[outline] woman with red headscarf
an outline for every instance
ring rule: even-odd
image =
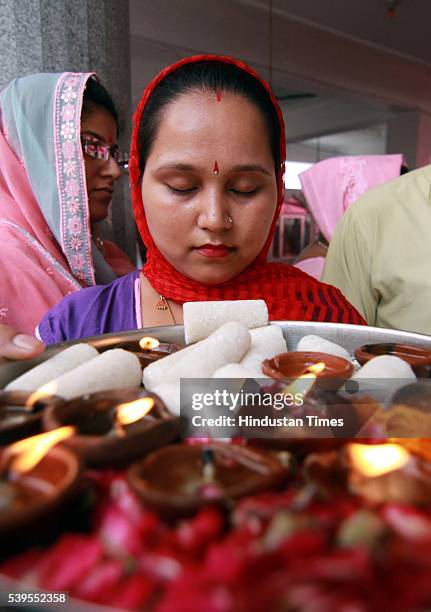
[[[291,266],[267,262],[267,255],[283,198],[282,178],[285,158],[285,132],[281,111],[267,84],[242,62],[227,57],[198,56],[183,60],[167,68],[147,87],[135,113],[130,163],[132,199],[137,225],[147,249],[147,260],[141,272],[132,273],[106,286],[86,289],[66,298],[46,315],[39,327],[40,338],[48,343],[117,331],[182,322],[182,305],[187,301],[265,299],[271,319],[323,321],[363,324],[363,319],[336,288],[319,282]]]

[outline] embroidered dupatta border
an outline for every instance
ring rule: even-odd
[[[38,251],[65,280],[68,284],[76,290],[82,289],[82,287],[78,281],[74,277],[68,273],[62,265],[28,232],[20,226],[7,219],[1,218],[0,221],[0,225],[6,225],[13,228],[20,233],[29,244]]]
[[[95,285],[95,278],[91,250],[91,236],[88,200],[85,173],[85,167],[80,138],[80,126],[83,95],[87,80],[93,74],[64,73],[58,81],[55,93],[54,116],[54,132],[57,184],[58,188],[60,212],[60,233],[63,252],[75,277],[81,280],[87,285]]]

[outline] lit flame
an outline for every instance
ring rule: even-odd
[[[69,426],[64,426],[48,432],[40,434],[18,441],[7,448],[2,457],[2,462],[10,471],[21,474],[29,471],[39,463],[50,449],[58,443],[74,435],[76,431],[75,427]]]
[[[410,456],[407,450],[396,444],[367,445],[354,443],[348,445],[349,455],[353,466],[363,475],[367,477],[376,477],[401,468],[409,461]]]
[[[326,367],[323,361],[307,367],[305,373],[298,377],[282,390],[284,394],[291,394],[293,397],[295,405],[302,405],[303,398],[308,394],[315,382],[318,374],[322,372]],[[302,396],[302,401],[298,398],[297,400],[297,395]]]
[[[159,347],[160,343],[156,338],[150,337],[143,337],[139,342],[140,347],[145,350],[151,350],[156,348]]]
[[[146,397],[130,402],[118,405],[116,409],[116,416],[117,424],[122,426],[131,424],[143,418],[154,406],[154,399],[149,397]]]
[[[31,409],[34,405],[38,401],[52,395],[56,394],[58,387],[57,381],[51,381],[41,386],[28,397],[25,403],[25,408]]]
[[[317,363],[312,365],[308,367],[307,368],[307,373],[318,374],[320,374],[325,368],[326,367],[324,362],[319,362]]]

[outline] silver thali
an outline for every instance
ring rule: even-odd
[[[296,321],[275,321],[282,327],[288,350],[294,350],[300,338],[310,334],[317,335],[340,345],[353,354],[355,349],[365,344],[388,342],[413,345],[431,349],[431,336],[395,330],[372,327],[343,324]],[[138,340],[144,336],[152,336],[157,338],[161,341],[184,344],[184,329],[182,325],[174,326],[160,326],[125,332],[108,334],[54,345],[48,348],[42,355],[35,359],[15,362],[0,360],[0,390],[12,380],[26,371],[49,358],[59,351],[73,344],[80,342],[87,342],[100,350],[114,348],[120,343]]]
[[[308,334],[317,335],[340,345],[353,354],[355,349],[364,344],[379,343],[392,343],[409,344],[431,349],[431,336],[386,329],[353,325],[295,321],[276,321],[282,327],[288,350],[295,350],[299,339]],[[87,342],[100,350],[114,348],[120,343],[136,341],[145,336],[154,336],[161,341],[184,344],[184,329],[182,325],[155,327],[82,339],[71,342],[67,342],[51,346],[39,357],[32,360],[12,362],[0,359],[0,389],[12,380],[29,369],[49,358],[59,351],[73,344],[80,342]],[[96,605],[72,599],[61,606],[61,611],[80,612],[114,612],[113,608]],[[36,592],[44,592],[1,575],[0,576],[0,607],[6,601],[2,593],[27,591]],[[42,610],[48,610],[48,607],[38,606]]]

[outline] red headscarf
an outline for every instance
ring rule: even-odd
[[[340,291],[333,287],[319,282],[294,267],[283,264],[267,262],[267,254],[271,244],[283,198],[283,177],[286,146],[284,121],[281,110],[268,84],[243,62],[230,57],[211,55],[202,55],[184,59],[164,69],[146,88],[134,114],[131,152],[129,166],[133,209],[138,228],[147,249],[147,261],[143,268],[143,273],[157,292],[167,298],[181,304],[190,301],[264,299],[267,303],[271,320],[304,320],[340,322],[358,324],[365,323],[358,312],[345,300]],[[215,285],[204,284],[193,280],[178,272],[165,258],[157,248],[149,231],[142,200],[139,160],[139,128],[143,114],[150,97],[157,86],[165,77],[184,65],[200,61],[216,61],[234,65],[251,75],[266,89],[276,112],[280,126],[280,155],[281,165],[277,174],[278,198],[277,207],[268,237],[263,248],[254,261],[241,273],[229,281]]]

